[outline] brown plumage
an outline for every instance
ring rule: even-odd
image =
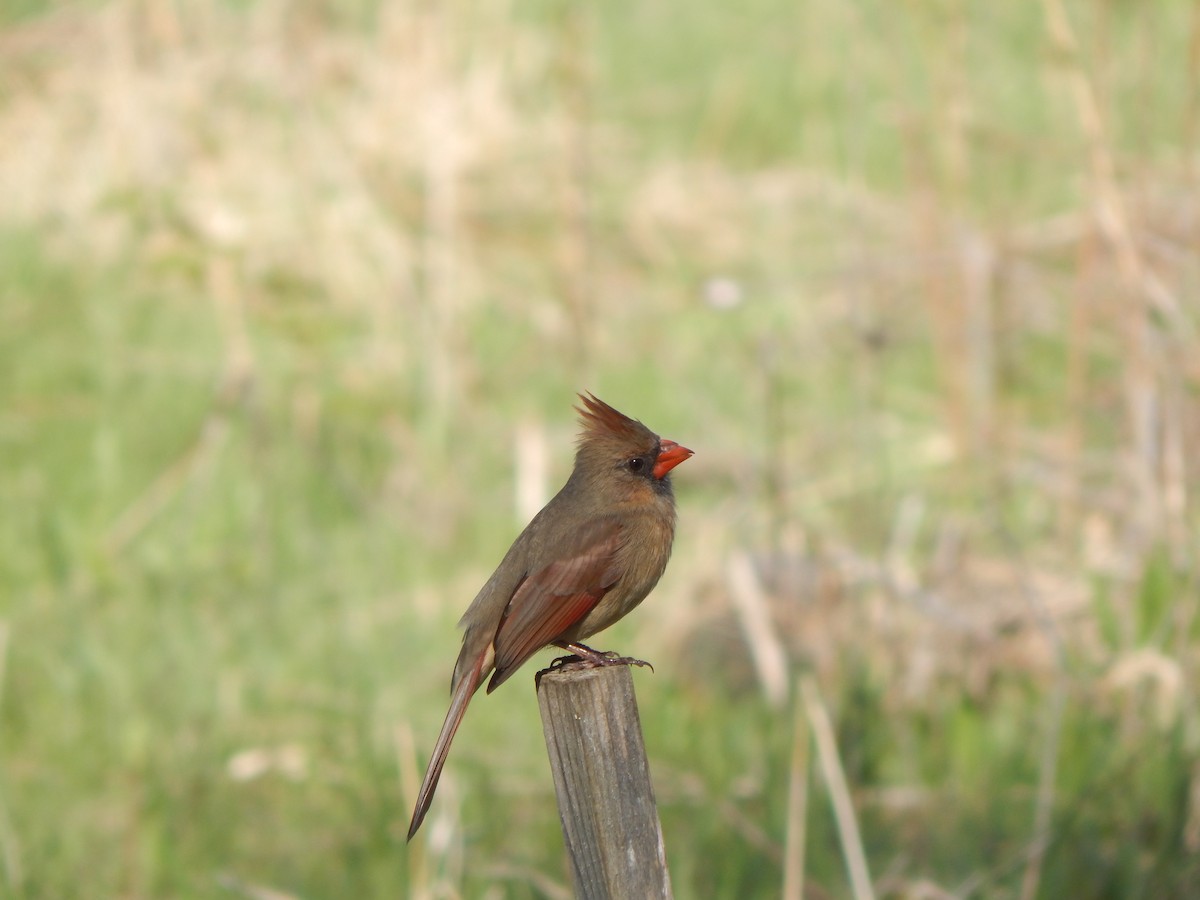
[[[407,836],[410,841],[426,816],[453,738],[471,698],[489,673],[488,694],[506,680],[533,654],[549,644],[577,651],[599,664],[598,656],[579,643],[617,621],[641,602],[659,581],[670,555],[675,528],[675,507],[669,471],[692,455],[692,451],[666,440],[589,394],[580,396],[584,408],[577,407],[582,425],[573,472],[559,493],[530,521],[459,621],[465,633],[451,683],[452,700],[421,787]]]

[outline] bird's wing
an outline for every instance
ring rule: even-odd
[[[570,553],[529,574],[513,594],[495,638],[495,672],[488,686],[489,693],[505,680],[534,653],[554,640],[588,613],[622,575],[616,560],[621,541],[621,527],[618,521],[605,519],[600,521],[581,532]]]

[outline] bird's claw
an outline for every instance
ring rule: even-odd
[[[654,668],[652,664],[641,659],[620,655],[614,651],[597,651],[586,648],[590,652],[584,653],[575,653],[553,659],[547,668],[538,673],[539,676],[546,673],[565,670],[572,671],[621,665],[647,667],[653,672]]]

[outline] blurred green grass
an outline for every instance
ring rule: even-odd
[[[417,6],[96,4],[5,9],[0,89],[0,491],[0,892],[15,897],[560,896],[568,883],[534,700],[520,683],[472,707],[426,830],[411,848],[403,840],[416,770],[437,734],[458,637],[452,626],[520,526],[512,494],[518,424],[545,442],[551,487],[570,465],[572,392],[588,388],[699,452],[676,479],[682,520],[674,564],[654,597],[605,641],[656,661],[640,700],[677,896],[777,896],[783,877],[795,717],[764,699],[725,578],[729,553],[754,555],[792,678],[813,671],[830,708],[880,896],[1184,897],[1200,877],[1200,759],[1194,694],[1198,584],[1196,305],[1196,12],[1191,4],[1066,3],[1082,52],[1063,59],[1046,32],[1047,4],[785,4],[756,0],[736,7],[614,3],[590,10],[554,3]],[[1147,313],[1096,222],[1102,200],[1065,78],[1078,71],[1095,87],[1137,247],[1183,308],[1176,320]],[[816,769],[805,822],[811,896],[848,896],[843,853]],[[1141,458],[1130,400],[1150,379],[1159,456]],[[1047,833],[1035,833],[1037,798],[1048,789]],[[1142,356],[1129,335],[1149,326],[1155,351]]]

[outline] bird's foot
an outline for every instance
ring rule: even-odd
[[[571,642],[554,642],[554,646],[570,651],[572,655],[554,659],[547,671],[553,671],[566,668],[575,669],[584,669],[622,665],[632,665],[654,669],[649,662],[636,658],[620,655],[613,651],[597,651],[585,645]]]

